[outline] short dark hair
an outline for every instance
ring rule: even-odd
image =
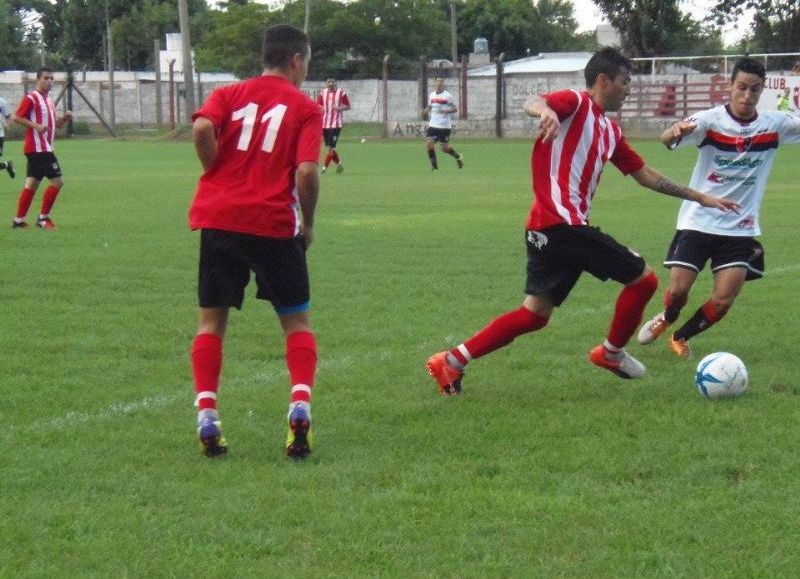
[[[731,83],[733,83],[738,73],[742,72],[756,75],[763,80],[766,78],[766,72],[764,64],[759,60],[749,57],[743,57],[736,62],[731,73]]]
[[[621,53],[618,49],[611,47],[603,47],[593,54],[588,62],[584,70],[585,81],[588,88],[592,87],[601,73],[606,75],[612,79],[622,72],[630,72],[632,69],[631,61]]]
[[[265,29],[262,52],[264,67],[284,70],[288,67],[291,60],[296,54],[307,55],[310,44],[308,36],[302,31],[292,26],[280,24]]]
[[[38,79],[40,79],[45,72],[53,73],[52,69],[48,67],[41,67],[37,70],[36,77]]]

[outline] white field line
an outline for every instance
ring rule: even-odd
[[[76,425],[109,421],[121,417],[142,412],[149,412],[170,406],[176,403],[191,405],[194,398],[194,393],[192,383],[182,385],[180,393],[148,396],[138,400],[127,402],[115,402],[101,409],[91,412],[87,411],[69,412],[63,415],[35,421],[27,425],[11,426],[4,431],[7,436],[24,433],[45,434],[59,431]],[[227,390],[232,388],[262,385],[283,380],[288,376],[288,370],[277,370],[257,373],[247,379],[223,383],[222,389]],[[318,365],[318,370],[328,370],[345,368],[353,365],[353,360],[350,356],[334,360],[322,360]]]

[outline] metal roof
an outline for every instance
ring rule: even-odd
[[[566,52],[564,53],[545,53],[504,63],[504,74],[535,74],[579,72],[583,70],[593,53],[584,53]],[[496,65],[486,65],[468,71],[468,76],[487,77],[496,75]]]

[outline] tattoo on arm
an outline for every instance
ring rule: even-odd
[[[662,175],[659,178],[655,185],[654,189],[664,194],[686,200],[691,199],[689,191]]]

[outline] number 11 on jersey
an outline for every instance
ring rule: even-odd
[[[232,121],[242,120],[242,130],[237,145],[238,150],[246,151],[248,150],[257,118],[258,108],[258,104],[250,102],[245,106],[233,112],[231,117]],[[268,153],[273,151],[281,123],[287,109],[287,105],[279,104],[266,111],[260,119],[261,124],[268,123],[261,149]]]

